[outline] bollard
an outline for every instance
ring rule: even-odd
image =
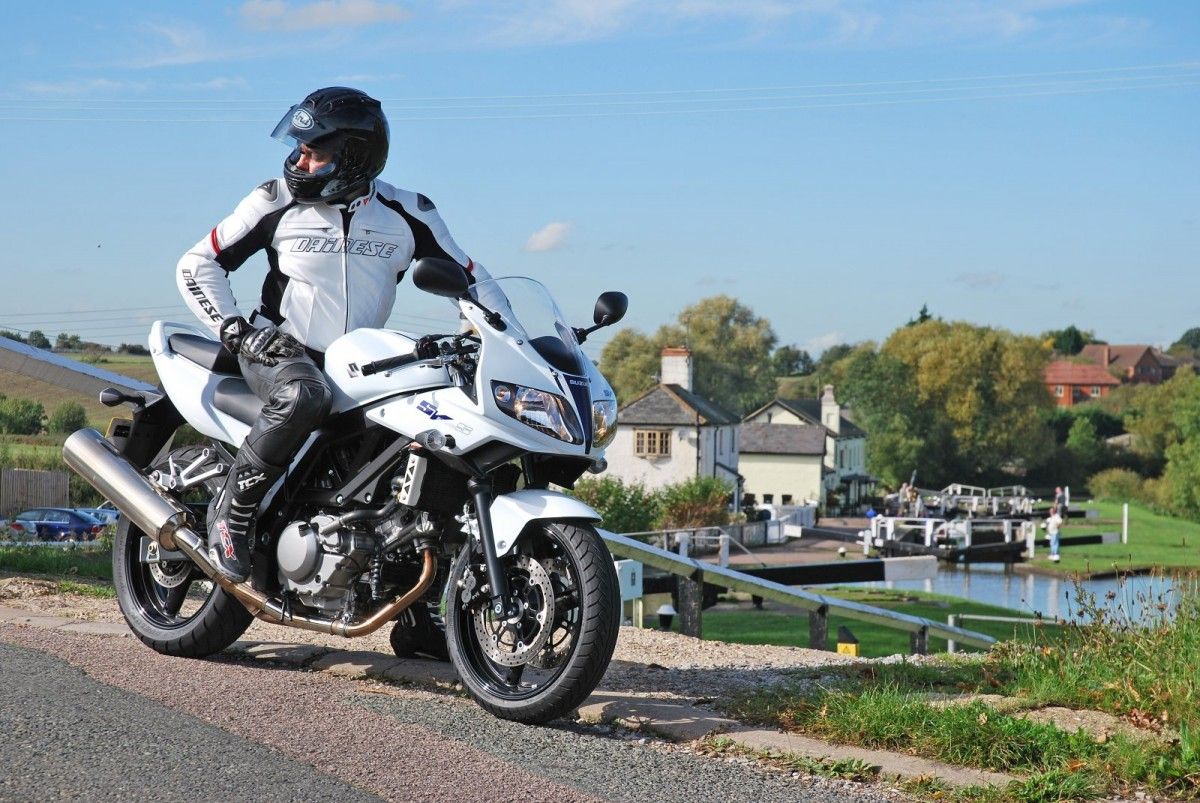
[[[828,605],[823,605],[809,612],[810,648],[820,650],[828,650]]]
[[[947,625],[951,627],[957,627],[958,623],[958,616],[953,614],[947,616]],[[947,652],[951,654],[955,653],[957,645],[953,639],[948,639],[947,644]]]
[[[727,534],[722,532],[719,536],[719,558],[718,562],[720,567],[728,567],[730,562],[730,543],[731,537]]]
[[[921,627],[916,631],[912,632],[910,640],[913,655],[928,655],[928,627]]]
[[[857,657],[860,655],[860,646],[858,640],[846,626],[839,626],[838,631],[837,644],[836,653]]]
[[[680,632],[698,639],[702,637],[703,577],[703,572],[696,572],[692,578],[679,577],[677,581],[678,613],[680,620]]]

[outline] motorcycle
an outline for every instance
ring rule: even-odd
[[[109,388],[100,397],[108,405],[132,404],[132,418],[113,420],[106,438],[90,428],[73,433],[64,444],[64,459],[123,514],[113,545],[114,582],[121,611],[136,637],[162,654],[200,658],[219,652],[239,638],[253,619],[350,638],[366,635],[395,620],[415,603],[437,605],[444,615],[446,646],[466,690],[482,707],[500,718],[538,724],[564,715],[579,705],[599,682],[611,658],[620,624],[620,596],[612,558],[597,531],[598,513],[584,503],[548,486],[569,487],[586,472],[605,469],[604,451],[616,433],[617,403],[612,388],[578,346],[591,332],[621,320],[628,305],[623,293],[603,292],[596,303],[593,327],[571,328],[544,286],[530,278],[510,277],[470,283],[462,268],[449,260],[422,259],[410,271],[417,289],[454,300],[466,325],[460,333],[417,337],[398,331],[358,328],[330,344],[322,367],[333,392],[332,414],[307,440],[257,511],[251,578],[234,584],[219,573],[208,553],[204,525],[209,502],[223,486],[234,455],[263,406],[239,374],[236,358],[196,326],[158,321],[151,329],[149,344],[162,392],[131,395]],[[173,436],[185,422],[211,441],[173,448]]]

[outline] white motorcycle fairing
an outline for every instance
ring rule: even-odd
[[[487,320],[487,311],[469,299],[459,299],[459,308],[479,339],[478,367],[472,387],[460,387],[441,359],[424,360],[364,376],[363,365],[413,351],[417,338],[406,333],[379,329],[358,329],[336,339],[326,352],[324,370],[333,393],[332,413],[364,408],[365,418],[414,440],[433,431],[447,437],[444,451],[460,457],[492,442],[507,444],[527,453],[559,455],[600,462],[605,450],[592,442],[592,400],[616,401],[612,389],[590,360],[584,357],[552,299],[546,294],[548,320],[537,323],[520,322],[503,292],[486,294],[488,308],[501,313],[506,325],[498,328]],[[211,334],[195,325],[156,321],[149,337],[150,350],[164,390],[185,420],[202,434],[239,447],[251,426],[216,408],[214,393],[219,383],[238,381],[228,374],[215,373],[172,350],[169,336],[179,332],[211,339]],[[594,509],[565,494],[539,489],[529,489],[495,497],[491,505],[493,537],[498,555],[507,554],[526,525],[537,520],[568,518],[598,522],[602,519]],[[567,442],[515,419],[498,407],[492,386],[498,382],[537,389],[560,396],[570,408],[583,432],[579,442]],[[541,340],[557,338],[578,353],[579,374],[553,367],[534,345],[534,336],[541,334]],[[519,295],[526,282],[546,292],[533,280],[509,279],[485,282],[487,291],[493,283]],[[294,457],[299,461],[307,446]]]

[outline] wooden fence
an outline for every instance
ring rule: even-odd
[[[33,507],[64,507],[69,505],[69,474],[65,471],[14,469],[2,469],[0,473],[0,516],[9,517]]]

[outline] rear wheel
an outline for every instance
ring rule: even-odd
[[[123,516],[117,526],[113,544],[113,575],[119,606],[131,630],[141,641],[161,653],[174,656],[200,658],[222,651],[242,635],[253,618],[243,605],[211,581],[187,559],[146,563],[142,561],[141,544],[145,534]],[[188,460],[186,449],[175,455],[178,462]]]
[[[512,551],[501,559],[520,610],[511,618],[494,616],[488,604],[488,594],[480,590],[487,580],[483,557],[470,543],[462,550],[451,572],[446,620],[449,654],[469,694],[484,708],[499,718],[539,724],[561,717],[577,707],[593,691],[606,670],[614,650],[620,622],[620,595],[612,559],[595,528],[583,523],[536,522],[522,536]]]

